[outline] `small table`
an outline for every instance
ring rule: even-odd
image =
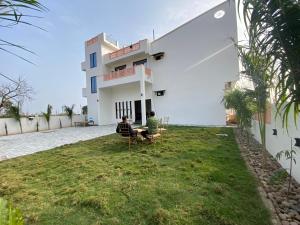
[[[145,131],[145,129],[137,128],[136,128],[132,130],[137,131],[138,135],[139,134],[143,131]]]

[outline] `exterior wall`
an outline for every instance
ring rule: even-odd
[[[20,119],[22,124],[23,133],[30,132],[36,132],[37,128],[37,121],[39,124],[39,131],[49,130],[48,129],[48,125],[46,121],[43,117],[34,117],[33,121],[28,119],[29,118],[24,117]],[[0,136],[2,136],[6,135],[5,127],[5,123],[7,125],[8,135],[16,134],[20,134],[20,129],[19,124],[15,119],[11,118],[0,118]],[[56,129],[60,128],[60,122],[61,120],[62,127],[69,127],[71,126],[70,119],[66,116],[51,116],[50,123],[50,129]],[[84,121],[84,117],[80,115],[74,115],[72,121],[73,122],[75,122]]]
[[[291,137],[293,141],[293,146],[295,142],[294,138],[300,138],[300,129],[295,127],[294,120],[292,114],[289,115],[289,120],[288,131],[282,127],[282,119],[279,117],[275,120],[276,110],[273,105],[272,110],[271,122],[266,125],[266,148],[274,158],[279,151],[291,149],[290,148]],[[296,158],[297,163],[293,167],[293,175],[296,180],[300,183],[300,148],[294,146],[294,149],[297,153]],[[254,120],[252,124],[252,132],[255,139],[261,143],[258,121]],[[279,163],[286,169],[290,168],[289,167],[289,161],[286,160],[284,156],[283,156]],[[277,136],[273,134],[273,129],[277,129]],[[298,126],[300,123],[300,116],[298,119]]]
[[[103,74],[113,71],[115,67],[126,64],[127,68],[132,67],[132,62],[142,59],[147,58],[147,67],[152,70],[152,85],[146,84],[147,99],[152,98],[152,106],[158,117],[169,116],[171,124],[202,125],[226,125],[226,111],[221,101],[224,94],[225,82],[238,80],[239,68],[237,52],[231,39],[237,40],[236,10],[235,5],[225,2],[214,8],[149,44],[146,52],[135,54],[131,53],[126,56],[121,56],[122,60],[112,60],[107,64],[105,60],[107,54],[116,50],[112,48],[103,42],[104,33],[98,35],[98,40],[91,45],[86,47],[86,92],[89,116],[93,118],[98,124],[104,124],[115,123],[114,103],[118,101],[141,100],[140,88],[137,80],[130,80],[129,84],[123,77],[118,81],[110,82],[119,86],[100,88],[100,84],[103,80]],[[97,51],[97,67],[89,70],[89,54]],[[98,94],[91,94],[90,76],[97,76]],[[149,55],[164,51],[165,55],[161,60],[156,61]],[[213,15],[219,10],[225,10],[225,16],[217,20]],[[154,95],[154,91],[166,90],[165,95],[159,97]]]
[[[238,58],[236,50],[231,39],[237,39],[237,34],[235,5],[226,2],[208,11],[202,15],[153,42],[151,46],[151,53],[165,52],[164,58],[160,60],[151,62],[151,66],[154,76],[153,91],[162,90],[166,90],[164,96],[154,98],[154,108],[159,117],[169,116],[171,124],[206,125],[225,125],[226,116],[224,107],[221,101],[224,94],[224,87],[226,82],[237,80],[239,71]],[[220,19],[215,19],[213,14],[219,10],[224,10],[226,13],[224,17]]]
[[[105,34],[103,33],[90,40],[96,40],[89,44],[89,40],[85,44],[85,54],[86,76],[86,93],[88,108],[88,118],[94,120],[96,124],[99,124],[100,116],[99,118],[100,110],[100,105],[99,100],[100,98],[99,89],[97,89],[97,93],[91,93],[91,77],[96,76],[97,76],[97,87],[99,80],[100,76],[107,72],[105,68],[103,66],[103,55],[104,55],[117,49],[115,48],[117,47],[113,47],[108,44],[105,40]],[[90,54],[94,52],[96,52],[97,58],[97,67],[94,68],[90,68]]]
[[[97,41],[97,42],[89,46],[86,45],[85,61],[87,66],[86,71],[86,93],[88,109],[88,118],[94,120],[96,124],[97,122],[98,124],[98,118],[99,112],[98,108],[99,102],[98,104],[99,98],[99,93],[91,93],[91,77],[95,76],[99,76],[102,72],[100,67],[99,66],[101,62],[101,55],[100,40]],[[97,58],[97,67],[93,68],[90,68],[90,54],[94,52],[96,52]]]
[[[114,124],[120,122],[120,119],[116,119],[115,112],[115,102],[132,101],[132,121],[135,121],[135,116],[134,114],[135,110],[134,105],[134,101],[139,100],[141,99],[140,92],[140,84],[139,82],[135,82],[133,83],[132,83],[116,86],[109,88],[104,88],[100,90],[101,99],[100,112],[100,118],[101,116],[100,123],[101,125]],[[152,89],[150,84],[146,84],[146,99],[152,99]]]

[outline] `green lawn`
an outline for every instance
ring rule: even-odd
[[[257,192],[255,180],[247,169],[234,139],[233,130],[226,128],[170,127],[163,143],[158,142],[154,144],[139,144],[132,147],[132,151],[128,152],[128,147],[120,137],[113,135],[61,147],[33,155],[0,162],[0,196],[12,200],[16,207],[21,209],[29,224],[77,225],[116,224],[128,225],[143,224],[160,224],[235,225],[270,225],[269,213],[265,208]],[[218,137],[215,133],[227,133],[229,137]]]

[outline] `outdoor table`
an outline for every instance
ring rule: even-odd
[[[134,129],[133,130],[138,132],[139,134],[146,129],[136,128]]]

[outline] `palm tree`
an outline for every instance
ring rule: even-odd
[[[41,29],[43,29],[39,27],[34,25],[29,21],[25,18],[41,18],[37,16],[33,15],[26,14],[32,12],[41,12],[47,10],[42,4],[40,4],[38,0],[0,0],[0,22],[2,28],[10,28],[18,24],[22,24],[35,27]],[[0,51],[3,51],[7,53],[15,56],[30,63],[30,61],[23,57],[10,50],[12,48],[20,49],[30,53],[34,53],[27,49],[22,46],[3,39],[0,36]],[[10,48],[4,48],[8,46]]]
[[[287,127],[289,111],[293,111],[295,123],[300,112],[300,62],[299,58],[300,52],[300,7],[299,0],[243,0],[243,14],[249,36],[249,47],[258,49],[260,54],[269,56],[272,60],[272,64],[269,65],[275,73],[271,74],[272,81],[275,83],[276,103],[278,111],[283,112],[283,122]],[[241,4],[241,0],[239,0],[239,4]]]
[[[86,122],[87,120],[88,110],[88,106],[86,105],[82,107],[82,116],[83,114]]]
[[[71,122],[71,127],[72,125],[72,120],[74,112],[73,110],[74,110],[75,105],[74,104],[71,106],[70,107],[65,105],[64,108],[65,113],[66,113],[69,118]]]
[[[10,105],[9,111],[9,115],[15,119],[19,124],[21,133],[23,133],[21,119],[21,110],[19,104],[16,106],[12,105],[11,107]]]
[[[271,57],[259,54],[261,53],[255,48],[250,48],[246,46],[238,46],[238,49],[240,57],[244,69],[241,73],[253,82],[254,88],[253,94],[255,99],[256,109],[256,114],[258,118],[261,141],[265,151],[266,147],[266,119],[267,103],[269,95],[269,90],[271,87],[271,76],[272,72],[270,65],[272,62]]]
[[[47,107],[47,112],[44,112],[42,113],[44,117],[47,122],[49,131],[50,129],[50,120],[52,112],[52,107],[49,103]]]
[[[83,115],[87,115],[88,113],[88,107],[86,105],[82,107],[82,113]]]

